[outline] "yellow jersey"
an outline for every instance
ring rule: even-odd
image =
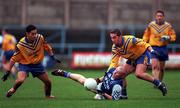
[[[34,42],[32,43],[30,43],[28,42],[26,37],[24,37],[18,42],[16,51],[11,59],[12,61],[21,63],[22,64],[37,64],[41,62],[42,62],[42,61],[44,57],[44,50],[48,51],[52,50],[51,46],[48,44],[47,43],[44,39],[44,38],[41,34],[37,34]]]
[[[5,51],[15,50],[16,44],[16,40],[14,36],[10,34],[6,34],[3,36],[2,49]]]
[[[114,43],[112,46],[112,57],[111,62],[109,68],[110,70],[110,67],[117,67],[119,65],[118,62],[120,58],[120,57],[125,58],[129,60],[135,60],[141,56],[146,50],[146,49],[151,45],[147,43],[142,40],[143,39],[135,38],[134,36],[130,35],[124,35],[126,36],[122,36],[122,46],[119,46],[121,47],[115,45]]]
[[[155,23],[157,22],[153,21],[149,23],[148,27],[147,27],[143,36],[143,40],[148,43],[152,46],[165,46],[170,42],[168,41],[161,41],[161,37],[164,35],[166,35],[170,36],[170,41],[174,41],[176,40],[176,36],[175,32],[172,28],[172,27],[168,22],[164,22],[164,24],[160,25],[159,25]]]

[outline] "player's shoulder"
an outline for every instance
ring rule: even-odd
[[[19,44],[21,42],[25,42],[25,37],[23,37],[19,40]]]
[[[152,21],[147,25],[149,26],[156,25],[156,21]]]
[[[126,41],[126,39],[131,39],[136,37],[132,35],[124,35],[123,37]]]
[[[172,27],[171,26],[171,24],[169,22],[165,21],[164,25]]]
[[[43,38],[45,37],[41,34],[37,34],[37,37],[39,38]]]

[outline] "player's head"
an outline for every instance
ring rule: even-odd
[[[155,18],[158,24],[159,23],[160,24],[164,22],[164,16],[165,18],[164,11],[160,10],[157,10],[155,13]]]
[[[28,41],[33,42],[34,41],[37,34],[37,30],[36,26],[32,25],[28,25],[26,28],[26,36],[28,40]]]
[[[114,73],[113,76],[114,79],[118,79],[123,77],[125,73],[123,72],[123,68],[124,67],[120,66],[116,68]]]
[[[121,31],[118,29],[112,29],[114,30],[110,31],[110,36],[111,40],[113,43],[114,44],[118,45],[120,41],[120,37],[122,36]]]

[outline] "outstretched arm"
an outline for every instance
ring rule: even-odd
[[[6,72],[1,79],[4,81],[6,81],[11,72],[11,70],[15,63],[14,61],[10,60],[10,64],[9,67],[8,67]]]

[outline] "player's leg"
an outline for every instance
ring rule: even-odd
[[[51,90],[52,86],[51,81],[49,78],[47,73],[45,72],[40,74],[36,77],[39,78],[44,84],[45,96],[48,98],[54,98],[53,94],[52,96],[51,94]]]
[[[128,99],[127,88],[126,90],[127,86],[127,81],[125,77],[123,80],[122,90],[121,99]]]
[[[9,97],[11,97],[15,92],[21,85],[25,80],[27,76],[27,73],[23,71],[19,71],[17,77],[17,78],[12,88],[10,89],[8,90],[10,91],[8,91],[6,96]]]
[[[74,73],[72,73],[62,70],[59,69],[54,71],[53,70],[52,75],[57,76],[65,77],[73,80],[77,82],[78,82],[83,85],[86,79],[83,75]]]
[[[127,85],[127,81],[126,81],[125,77],[131,73],[135,70],[135,67],[133,65],[129,65],[131,64],[131,61],[127,61],[125,65],[122,67],[123,66],[117,67],[115,71],[117,71],[113,74],[113,78],[117,79],[115,78],[119,79],[117,78],[122,78],[123,79],[122,94],[121,98],[123,99],[127,99],[128,98],[127,93],[127,88],[126,90]]]
[[[159,80],[154,78],[154,77],[147,73],[146,72],[146,65],[142,64],[138,64],[136,67],[135,75],[139,78],[150,82],[152,83],[160,89],[164,97],[167,93],[167,89],[164,83],[163,83]]]
[[[113,78],[116,78],[114,79],[118,78],[116,79],[121,78],[123,79],[135,70],[135,67],[129,64],[130,60],[129,63],[127,60],[127,62],[122,68],[121,66],[116,68],[116,70],[114,71],[117,71],[113,74]]]
[[[137,64],[135,72],[135,76],[138,78],[151,82],[153,82],[154,78],[154,76],[153,78],[150,74],[146,73],[147,65],[143,64]]]
[[[164,97],[167,93],[167,90],[165,84],[163,83],[159,80],[150,75],[151,74],[146,73],[146,70],[149,63],[150,65],[150,56],[149,52],[146,51],[146,52],[137,59],[136,62],[137,66],[136,64],[136,69],[135,73],[136,77],[137,77],[144,80],[148,81],[152,83],[156,86],[162,91]]]
[[[155,51],[159,53],[159,55],[153,54],[151,54],[152,66],[152,74],[155,79],[159,79],[160,67],[160,61],[159,60],[161,55],[161,51],[159,47],[154,47],[156,46],[152,47]]]
[[[153,74],[154,78],[159,79],[160,69],[160,61],[156,58],[152,58],[152,76]]]
[[[17,79],[16,78],[17,69],[16,66],[13,66],[11,70],[11,72],[13,79]]]
[[[155,78],[161,81],[163,80],[164,73],[165,63],[168,59],[169,61],[168,50],[166,46],[162,46],[164,47],[153,47],[153,49],[154,49],[160,54],[158,55],[152,55],[152,68],[154,72],[155,70],[154,74],[155,72],[154,76]],[[156,59],[155,63],[154,61],[153,63],[153,59]]]
[[[159,80],[162,81],[164,76],[165,66],[165,61],[161,61],[160,63],[160,67]]]

